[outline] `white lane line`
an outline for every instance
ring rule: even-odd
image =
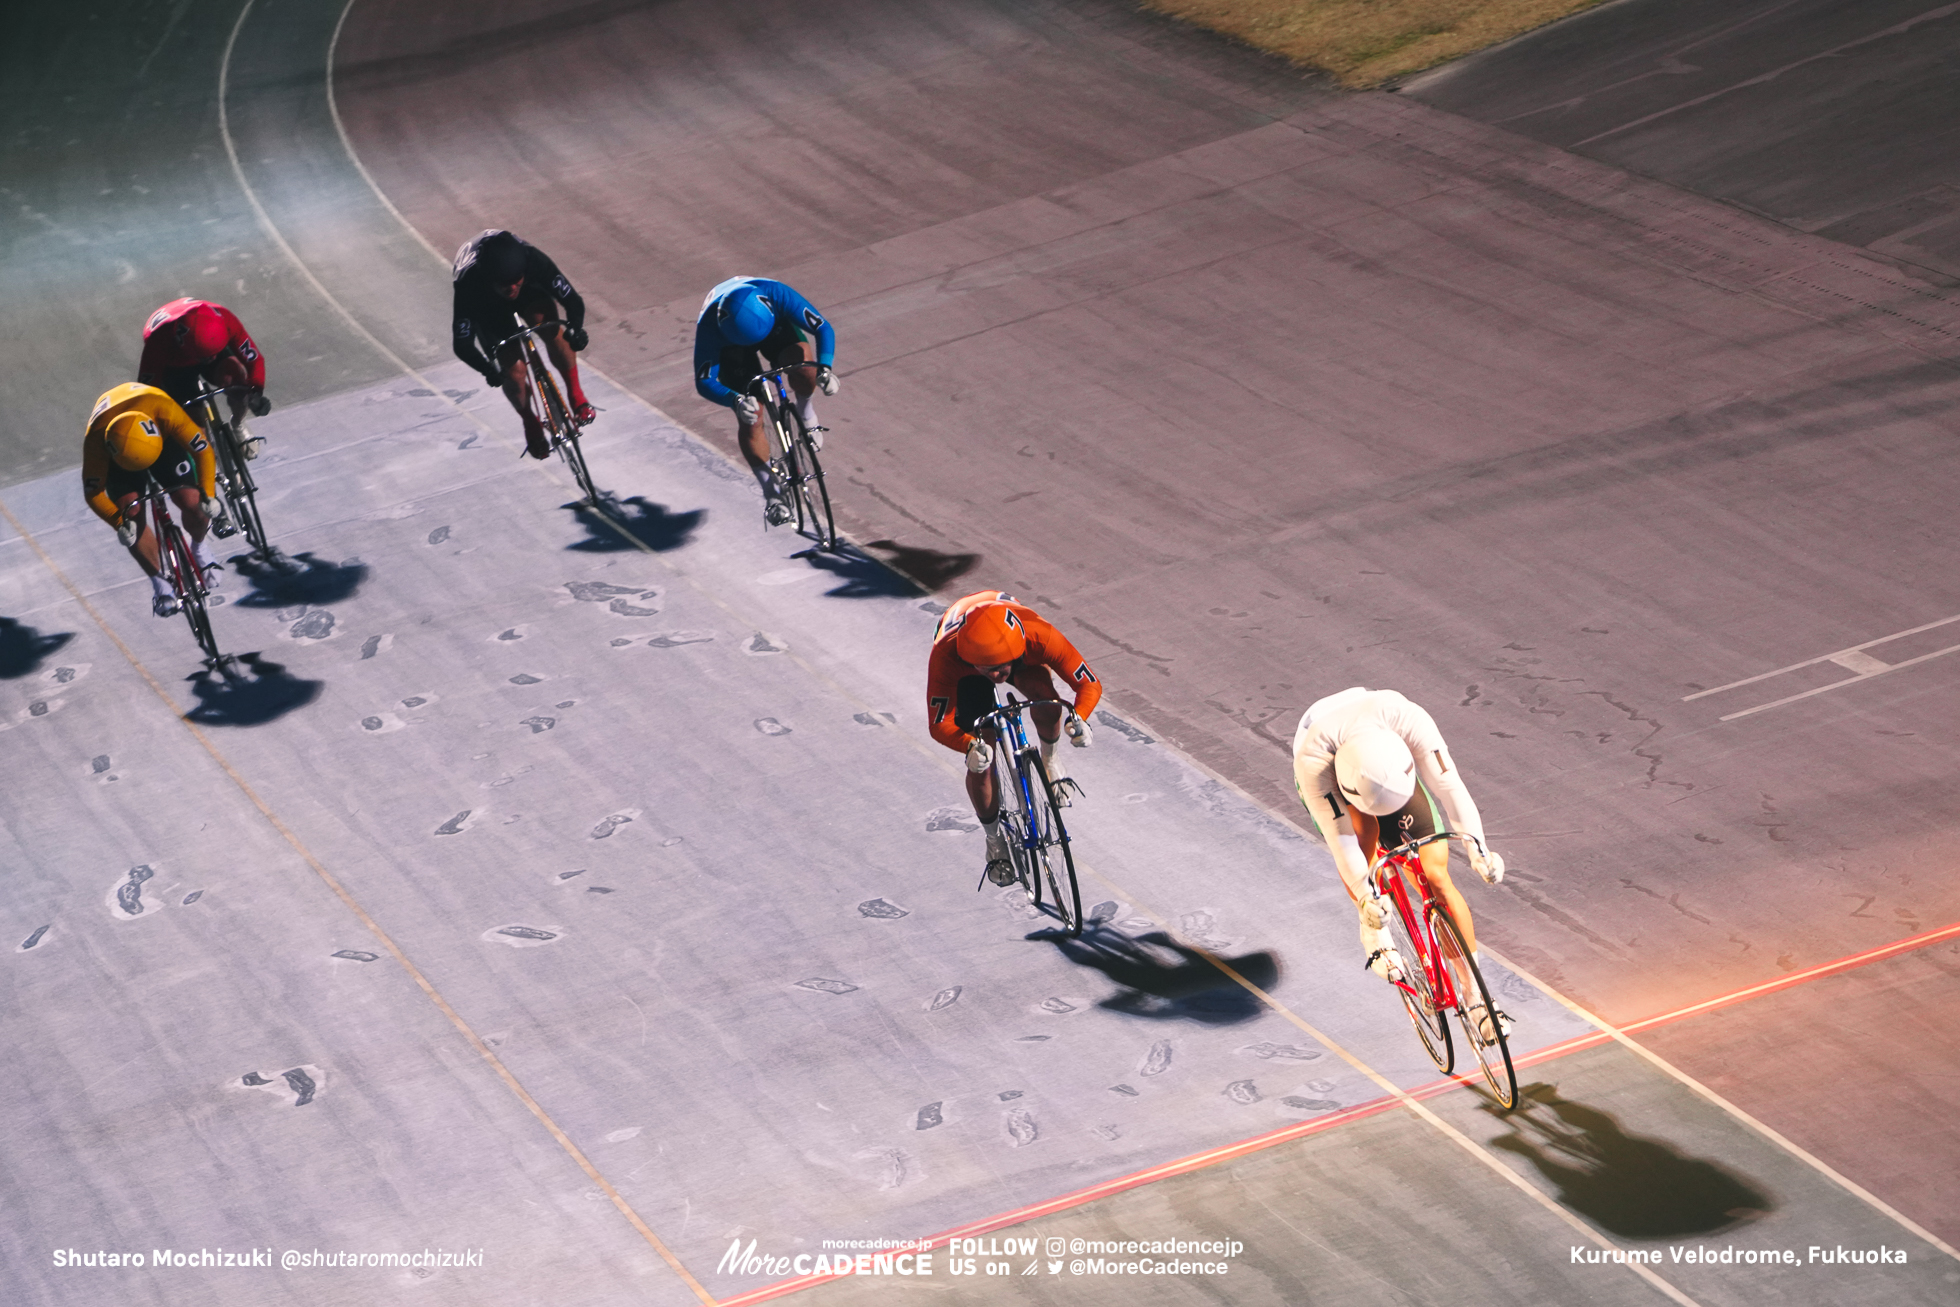
[[[1498,960],[1563,1005],[1576,1012],[1599,1028],[1612,1034],[1617,1040],[1647,1059],[1678,1081],[1703,1094],[1747,1125],[1751,1126],[1801,1159],[1806,1161],[1851,1192],[1892,1217],[1906,1228],[1916,1233],[1923,1233],[1918,1226],[1869,1193],[1829,1168],[1823,1163],[1734,1106],[1714,1095],[1689,1077],[1637,1044],[1629,1037],[1587,1013],[1562,995],[1502,958]],[[1420,1103],[1408,1098],[1409,1110],[1421,1117],[1492,1167],[1508,1181],[1522,1189],[1537,1201],[1548,1206],[1565,1221],[1581,1231],[1590,1239],[1607,1247],[1613,1247],[1603,1237],[1565,1210],[1554,1201],[1531,1185],[1514,1171],[1474,1142],[1437,1117]],[[1403,1098],[1408,1097],[1400,1089],[1385,1081],[1381,1081],[1377,1073],[1361,1064],[1333,1042],[1227,966],[1221,960],[1213,958],[1213,963],[1224,973],[1268,1003],[1274,1010],[1349,1061],[1365,1074],[1385,1085],[1391,1093]],[[393,204],[389,202],[365,167],[361,166],[350,140],[342,129],[341,138],[344,149],[372,190],[392,215],[427,248],[433,257],[447,265],[448,261],[406,219]],[[1265,804],[1256,799],[1236,784],[1202,763],[1178,750],[1179,755],[1189,765],[1227,786],[1255,808],[1271,811]],[[1695,1307],[1694,1300],[1689,1298],[1669,1283],[1639,1264],[1629,1263],[1630,1267],[1670,1299],[1687,1307]],[[619,529],[619,533],[640,546],[643,550],[668,567],[673,572],[687,580],[691,587],[727,611],[734,611],[716,596],[711,595],[662,556],[649,549],[629,532]],[[664,419],[665,415],[629,387],[612,382],[615,387]],[[332,103],[332,85],[333,73],[332,52],[330,48],[326,77],[330,104]],[[1929,1235],[1924,1235],[1934,1245],[1960,1259],[1960,1253]],[[844,689],[813,668],[805,668],[827,683],[840,690]],[[343,23],[355,0],[349,0],[340,18]],[[1937,622],[1914,630],[1930,629],[1945,622]],[[1163,740],[1169,738],[1161,731],[1154,731],[1158,739]],[[337,23],[334,41],[337,43],[340,28]],[[338,129],[341,124],[336,110],[334,117]],[[1959,614],[1943,621],[1960,621]],[[858,697],[845,691],[846,697],[852,699]],[[1914,633],[1909,631],[1897,633],[1901,636]],[[917,741],[913,741],[914,748],[922,748]],[[937,760],[937,756],[931,751],[925,751]],[[1098,873],[1098,878],[1110,882]],[[1884,642],[1879,640],[1868,643],[1874,644]],[[242,172],[239,181],[244,184]],[[1883,639],[1899,638],[1890,636]]]
[[[230,33],[222,53],[218,83],[218,114],[221,138],[237,182],[263,232],[269,237],[317,294],[332,308],[349,327],[399,370],[428,384],[425,379],[374,335],[337,299],[332,295],[298,256],[271,220],[245,176],[228,123],[228,77],[235,44],[256,0],[246,0]]]
[[[1960,1251],[1789,1139],[1634,1040],[1617,1027],[1565,997],[1510,960],[1486,947],[1483,951],[1584,1020],[1592,1024],[1644,1060],[1811,1167],[1927,1243],[1954,1258],[1960,1260]]]
[[[1591,1243],[1609,1252],[1623,1252],[1622,1247],[1580,1218],[1566,1206],[1531,1183],[1484,1146],[1436,1114],[1433,1110],[1261,988],[1207,948],[1188,942],[1184,944],[1273,1011],[1348,1064],[1413,1115],[1466,1152]],[[1681,1307],[1700,1307],[1694,1300],[1637,1258],[1627,1257],[1620,1263]],[[1084,863],[1081,868],[1111,888],[1117,896],[1157,922],[1167,935],[1175,932],[1168,919],[1102,872]]]
[[[1704,700],[1713,694],[1720,694],[1726,690],[1739,690],[1744,686],[1754,686],[1758,680],[1769,680],[1774,676],[1781,676],[1787,672],[1799,672],[1808,666],[1816,666],[1821,662],[1835,662],[1843,668],[1859,669],[1841,659],[1896,641],[1903,641],[1907,635],[1918,635],[1923,631],[1931,631],[1960,620],[1960,613],[1955,613],[1950,617],[1941,617],[1936,621],[1930,621],[1921,627],[1910,627],[1904,631],[1897,631],[1846,649],[1839,649],[1833,653],[1822,654],[1778,668],[1772,672],[1757,672],[1752,676],[1745,676],[1740,680],[1731,680],[1727,686],[1716,686],[1711,690],[1699,690],[1682,696],[1682,703],[1690,703],[1694,700]],[[1903,662],[1880,662],[1877,657],[1871,659],[1884,669],[1896,666],[1908,666]]]
[[[1882,675],[1960,651],[1960,645],[1954,645],[1895,664],[1885,664],[1866,655],[1856,654],[1849,656],[1864,657],[1876,665],[1877,669],[1754,707],[1722,716],[1719,720],[1725,722],[1734,720],[1826,692],[1870,680]],[[1849,668],[1849,663],[1841,662],[1838,655],[1827,660]]]
[[[1583,139],[1566,148],[1575,152],[1584,146],[1716,99],[1735,91],[1770,82],[1786,73],[1818,61],[1834,58],[1860,46],[1907,32],[1921,24],[1946,17],[1960,11],[1960,4],[1949,4],[1922,13],[1903,22],[1717,90],[1652,113]]]
[[[1860,650],[1848,650],[1831,657],[1828,661],[1860,675],[1874,675],[1891,669],[1892,665]]]
[[[338,109],[334,86],[334,68],[338,44],[346,21],[356,0],[347,0],[335,25],[327,50],[325,79],[325,92],[331,118],[345,153],[371,191],[402,228],[420,244],[440,263],[446,267],[451,266],[452,260],[444,255],[405,218],[377,184],[354,149]]]
[[[378,939],[576,1165],[595,1183],[616,1209],[704,1304],[713,1304],[713,1298],[602,1173],[407,956],[214,747],[196,726],[188,721],[125,646],[124,653],[191,732],[265,817]],[[439,394],[443,393],[378,339],[318,280],[273,223],[244,174],[228,124],[228,73],[236,41],[256,0],[246,0],[225,44],[219,71],[219,119],[221,136],[237,182],[263,230],[318,295],[344,319],[348,325],[400,371]],[[487,422],[452,399],[451,405],[489,433]],[[120,647],[123,643],[90,608],[98,623]],[[43,561],[66,585],[66,579],[43,552]],[[27,531],[7,512],[8,519],[24,537]],[[70,584],[71,593],[87,608],[87,603]]]

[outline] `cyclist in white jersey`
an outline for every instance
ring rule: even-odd
[[[1387,914],[1395,909],[1387,899],[1365,897],[1367,875],[1378,851],[1443,829],[1476,837],[1468,852],[1471,865],[1488,884],[1498,884],[1504,873],[1503,858],[1485,848],[1482,820],[1450,757],[1441,733],[1429,713],[1396,691],[1354,687],[1314,702],[1302,717],[1293,740],[1295,787],[1330,850],[1347,890],[1359,905],[1361,941],[1370,971],[1394,979],[1403,965],[1385,929]],[[1470,912],[1448,874],[1448,841],[1438,841],[1419,850],[1423,868],[1473,952],[1476,946]],[[1488,1039],[1483,1013],[1475,1014],[1481,1034]],[[1508,1030],[1510,1020],[1500,1012],[1498,1018]]]

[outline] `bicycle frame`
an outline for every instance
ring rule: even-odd
[[[839,544],[826,486],[813,442],[802,428],[800,416],[792,422],[790,415],[798,411],[798,400],[786,377],[801,368],[820,372],[825,365],[806,360],[757,374],[744,392],[762,406],[770,420],[772,449],[780,445],[781,451],[769,460],[783,491],[795,509],[797,533],[815,541],[814,549],[793,555],[801,558],[812,553],[836,551]]]
[[[251,546],[251,552],[268,561],[277,561],[278,550],[269,543],[256,504],[256,485],[251,476],[233,424],[219,413],[218,403],[220,399],[245,388],[216,388],[200,376],[197,392],[184,407],[203,430],[213,446],[218,486],[232,526],[218,532],[221,539],[229,536],[235,528],[243,530]]]
[[[1424,872],[1418,852],[1423,845],[1454,837],[1471,841],[1470,836],[1457,836],[1452,832],[1440,832],[1380,852],[1366,882],[1371,895],[1388,897],[1400,915],[1411,940],[1417,943],[1422,955],[1419,959],[1403,959],[1405,966],[1420,963],[1428,980],[1430,995],[1440,1009],[1455,1008],[1459,999],[1456,977],[1444,959],[1430,923],[1432,911],[1447,911]],[[1410,996],[1422,997],[1406,977],[1393,982]],[[1413,883],[1417,890],[1412,894],[1409,886]]]
[[[1449,912],[1421,864],[1420,848],[1431,843],[1455,839],[1481,854],[1487,853],[1478,839],[1462,833],[1443,831],[1419,838],[1379,853],[1365,884],[1370,895],[1387,897],[1415,956],[1402,958],[1403,973],[1393,981],[1425,1047],[1446,1075],[1454,1069],[1454,1047],[1442,1015],[1453,1012],[1462,1025],[1465,1041],[1502,1109],[1517,1105],[1515,1072],[1499,1012],[1460,924]],[[1494,1034],[1486,1041],[1478,1029],[1486,1022]]]
[[[209,592],[189,542],[168,512],[169,493],[146,471],[143,490],[133,508],[142,531],[151,533],[156,547],[158,573],[171,587],[209,667],[222,669],[228,660],[219,650],[209,622],[206,599]]]
[[[554,318],[522,329],[491,347],[491,358],[496,361],[507,347],[515,346],[525,367],[526,402],[556,451],[572,473],[587,502],[596,507],[600,503],[601,493],[593,482],[578,440],[580,425],[560,391],[546,362],[546,352],[540,348],[545,327],[555,327],[561,334],[565,326],[563,319]]]
[[[1010,781],[1015,785],[1021,810],[1028,815],[1028,828],[1023,834],[1024,848],[1029,851],[1039,848],[1043,840],[1038,824],[1037,808],[1028,769],[1017,765],[1026,753],[1035,748],[1028,740],[1021,714],[1039,702],[1019,697],[1010,697],[1007,702],[977,720],[974,725],[976,735],[988,724],[993,724],[999,734],[1009,738],[996,741],[998,765],[1009,774],[1005,777],[996,776],[998,781]]]
[[[1054,901],[1051,908],[1071,936],[1079,937],[1083,926],[1080,897],[1068,832],[1050,793],[1036,795],[1036,778],[1053,789],[1040,760],[1039,747],[1029,740],[1022,714],[1049,702],[1067,713],[1066,703],[1017,697],[1010,691],[1006,701],[973,722],[972,731],[984,737],[991,726],[995,749],[994,764],[1001,824],[1008,834],[1017,872],[1037,908],[1042,907],[1044,878]],[[1060,850],[1060,869],[1048,854],[1052,850]],[[1007,801],[1010,788],[1016,801],[1012,806]]]

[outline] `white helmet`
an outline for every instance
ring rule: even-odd
[[[1356,733],[1339,747],[1334,760],[1337,785],[1350,806],[1374,816],[1384,816],[1400,810],[1412,796],[1416,787],[1415,760],[1401,736],[1383,727],[1372,727]]]

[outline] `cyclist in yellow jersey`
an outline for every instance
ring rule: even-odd
[[[150,578],[153,589],[153,613],[166,617],[178,611],[178,601],[159,571],[157,541],[142,529],[134,507],[143,490],[143,474],[149,471],[177,504],[192,538],[194,554],[210,589],[218,586],[219,564],[208,551],[206,536],[212,522],[208,504],[216,503],[215,458],[204,432],[176,401],[156,387],[127,382],[104,393],[95,404],[83,442],[83,482],[86,501],[95,513],[117,529],[118,536]]]

